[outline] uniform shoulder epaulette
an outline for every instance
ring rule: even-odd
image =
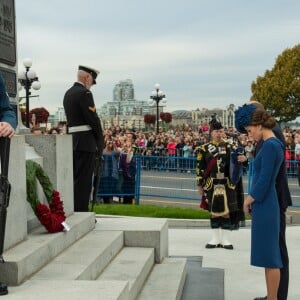
[[[91,107],[93,106],[89,106],[88,109],[93,112],[97,111],[96,110],[96,107],[95,106]]]

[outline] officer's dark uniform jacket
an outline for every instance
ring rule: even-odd
[[[230,157],[232,150],[232,146],[224,140],[219,143],[212,141],[197,148],[197,157],[196,174],[197,184],[202,187],[206,194],[208,201],[209,211],[216,216],[221,216],[237,210],[237,203],[234,183],[233,185],[230,179]]]
[[[98,115],[97,117],[96,109],[91,91],[81,84],[77,82],[66,92],[63,103],[66,114],[68,127],[74,127],[82,125],[89,125],[91,128],[91,130],[87,131],[76,132],[72,133],[73,137],[73,151],[97,152],[96,151],[97,148],[101,155],[103,148],[104,144],[104,140],[100,121]]]

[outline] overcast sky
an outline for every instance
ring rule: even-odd
[[[238,105],[248,100],[251,95],[251,82],[273,66],[276,58],[284,49],[295,46],[300,41],[300,0],[294,0],[167,0],[84,0],[50,0],[15,0],[19,69],[23,68],[22,59],[29,57],[34,62],[32,67],[37,73],[42,85],[41,91],[31,93],[38,94],[40,98],[32,98],[30,108],[44,106],[52,113],[60,106],[65,92],[76,80],[77,66],[81,64],[91,66],[101,71],[98,83],[92,90],[97,108],[112,98],[112,90],[119,81],[125,79],[133,79],[136,100],[148,100],[155,83],[160,83],[162,90],[166,93],[168,103],[167,110],[225,107],[231,103]],[[19,95],[24,95],[24,89]]]

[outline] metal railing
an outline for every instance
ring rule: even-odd
[[[195,170],[196,166],[196,157],[190,157],[187,158],[175,156],[164,156],[136,155],[134,158],[136,168],[132,178],[127,178],[122,171],[118,170],[116,178],[112,181],[101,173],[100,184],[105,185],[104,190],[98,189],[97,197],[132,197],[134,204],[139,204],[140,200],[140,196],[147,196],[187,200],[199,200],[198,190],[196,182]],[[285,164],[288,164],[287,173],[289,178],[297,178],[300,166],[299,160],[287,160]],[[252,171],[251,164],[247,167],[243,175],[250,175],[250,179]],[[248,187],[249,189],[250,180],[247,180]],[[127,182],[131,187],[131,189],[126,186]],[[127,190],[131,190],[130,194]]]

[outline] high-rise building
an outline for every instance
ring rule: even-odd
[[[120,125],[141,128],[144,124],[143,120],[143,116],[148,113],[152,113],[153,107],[149,107],[148,101],[140,101],[135,99],[134,92],[134,87],[133,83],[131,79],[126,79],[118,82],[115,86],[113,90],[113,101],[106,102],[97,112],[101,117],[102,123],[103,121],[104,128],[108,127],[112,125]]]
[[[113,90],[113,101],[133,101],[134,99],[134,87],[131,79],[125,79],[127,80],[122,80],[117,84],[115,86]]]
[[[133,83],[131,79],[125,79],[127,80],[122,80],[118,82],[115,86],[113,90],[113,101],[107,102],[99,109],[99,114],[104,117],[113,117],[120,116],[128,118],[134,116],[142,116],[147,113],[148,113],[152,110],[147,101],[139,101],[134,99],[134,87]]]

